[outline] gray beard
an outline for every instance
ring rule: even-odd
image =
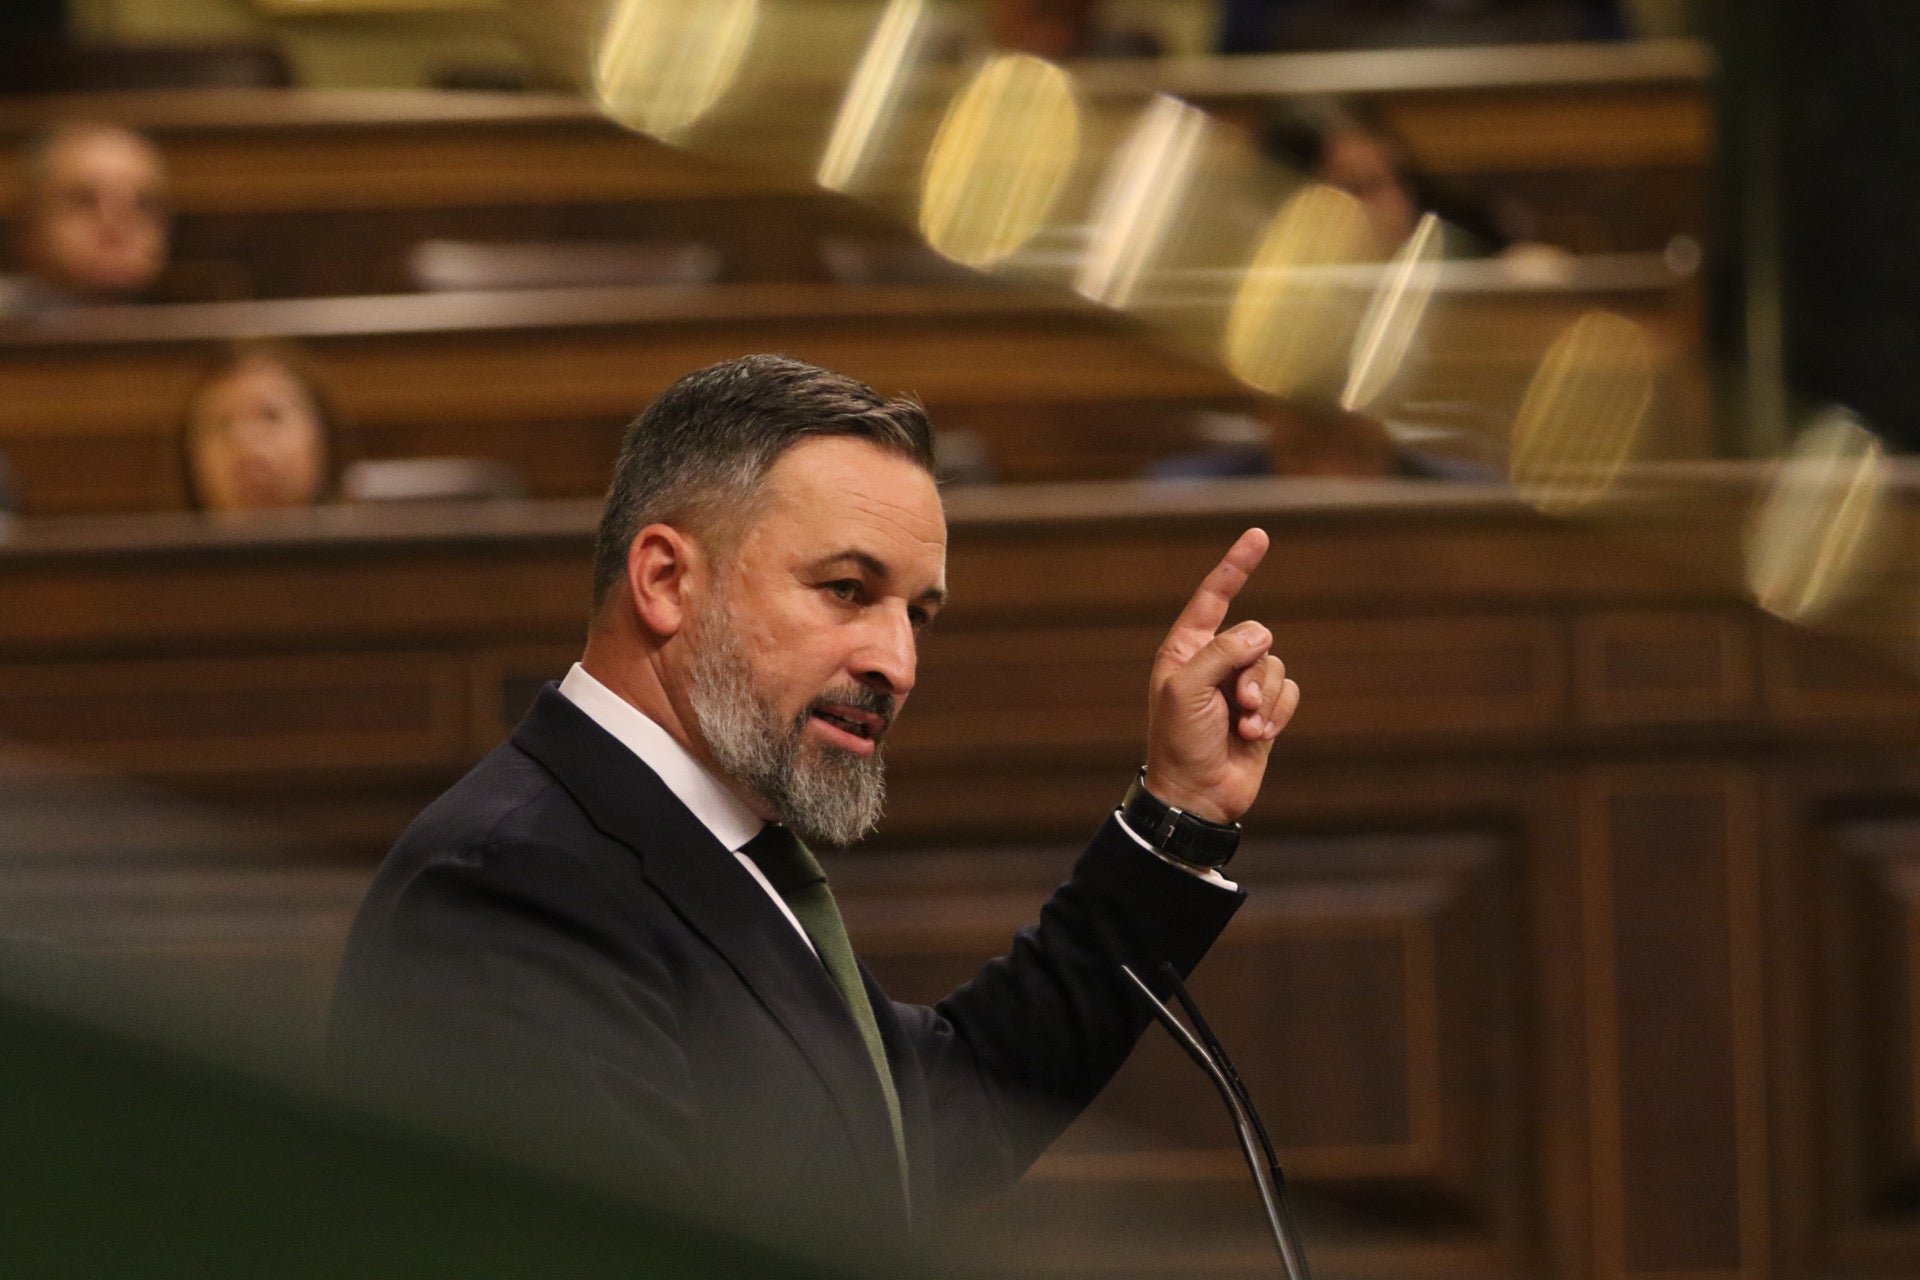
[[[722,599],[714,599],[711,610],[691,627],[688,695],[693,720],[720,770],[764,800],[776,819],[809,844],[844,847],[868,835],[879,822],[885,799],[884,765],[879,747],[867,757],[837,748],[809,743],[804,737],[811,707],[784,723],[778,711],[758,694],[753,670]],[[891,698],[859,685],[823,693],[815,703],[839,702],[891,718]]]

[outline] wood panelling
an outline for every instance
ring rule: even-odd
[[[1430,95],[1395,103],[1390,117],[1405,134],[1411,148],[1436,175],[1523,170],[1570,171],[1599,167],[1629,169],[1691,168],[1702,166],[1710,155],[1713,131],[1709,104],[1697,86],[1671,86],[1659,89],[1587,90],[1559,95],[1530,91],[1484,92],[1470,97]],[[1542,109],[1550,99],[1561,110]]]
[[[1202,448],[1201,412],[1259,417],[1285,440],[1315,430],[1293,411],[1258,397],[1201,352],[1183,352],[1114,314],[999,285],[856,285],[775,281],[688,287],[615,286],[87,309],[0,333],[0,446],[8,451],[28,509],[37,513],[178,507],[177,437],[186,402],[223,341],[269,333],[303,340],[344,421],[347,451],[373,456],[482,455],[512,463],[540,497],[598,494],[624,425],[664,387],[689,369],[751,351],[781,351],[856,375],[888,393],[919,396],[942,430],[975,433],[996,476],[1017,482],[1117,478],[1138,474],[1149,462]],[[1444,300],[1402,390],[1405,402],[1483,405],[1488,420],[1462,424],[1499,439],[1549,340],[1598,302],[1648,320],[1669,389],[1650,456],[1701,457],[1708,446],[1704,400],[1683,393],[1700,378],[1695,315],[1683,285],[1655,280],[1630,289],[1463,287]]]
[[[1523,616],[1506,618],[1398,618],[1389,626],[1362,619],[1278,624],[1275,645],[1293,677],[1315,690],[1314,704],[1298,725],[1300,737],[1418,734],[1537,729],[1566,718],[1566,680],[1563,639],[1551,621]],[[932,632],[924,645],[922,684],[892,746],[907,755],[938,743],[943,753],[1100,753],[1136,746],[1144,730],[1144,706],[1114,701],[1115,688],[1141,688],[1164,627],[1093,628]]]
[[[806,190],[819,137],[797,132],[787,142],[790,160],[724,169],[620,130],[579,97],[543,94],[228,91],[159,92],[22,99],[0,106],[0,146],[10,147],[52,121],[106,118],[148,131],[169,155],[177,206],[189,213],[683,200]],[[1707,164],[1712,133],[1708,97],[1710,53],[1689,41],[1600,46],[1485,48],[1088,63],[1074,69],[1087,92],[1106,101],[1136,100],[1162,90],[1235,115],[1299,94],[1357,94],[1380,104],[1424,171],[1452,176],[1487,173],[1700,170]],[[831,96],[762,122],[761,147],[778,151],[778,131],[791,121],[813,130]],[[927,108],[936,116],[961,79],[931,87]],[[0,176],[0,204],[12,204],[14,174]],[[825,85],[788,88],[786,102],[797,92],[833,93]]]
[[[467,739],[464,666],[457,654],[346,654],[238,658],[165,658],[86,665],[29,664],[0,667],[0,739],[30,747],[54,747],[81,760],[123,768],[239,768],[265,757],[297,765],[462,760]]]
[[[361,208],[297,207],[280,210],[188,213],[175,220],[171,244],[174,264],[155,292],[175,301],[250,298],[270,299],[410,292],[420,286],[410,258],[417,247],[428,241],[555,245],[582,244],[700,243],[719,253],[718,278],[729,281],[820,280],[830,278],[822,244],[838,239],[873,240],[913,247],[907,233],[859,206],[823,199],[813,193],[756,192],[751,179],[742,179],[741,191],[664,200],[525,203],[511,187],[480,196],[477,203],[442,207]]]
[[[452,207],[503,203],[554,204],[572,201],[677,200],[752,191],[792,191],[800,186],[771,174],[724,170],[608,124],[587,103],[575,97],[521,94],[217,90],[15,99],[0,107],[0,138],[11,146],[48,124],[71,119],[111,119],[152,135],[168,156],[175,208],[193,214],[319,209]],[[0,182],[5,204],[15,204],[17,174],[9,171]]]
[[[1760,633],[1763,685],[1769,709],[1778,716],[1802,721],[1907,720],[1920,710],[1920,691],[1889,662],[1885,653],[1784,626],[1766,626]]]
[[[1522,1070],[1514,1034],[1518,991],[1513,846],[1493,832],[1267,840],[1247,849],[1252,898],[1194,983],[1195,994],[1217,1028],[1263,1028],[1259,1035],[1222,1033],[1294,1180],[1317,1190],[1305,1201],[1307,1222],[1353,1214],[1379,1228],[1407,1214],[1494,1251],[1515,1246],[1517,1202],[1537,1211],[1523,1185]],[[1218,1102],[1191,1062],[1155,1029],[1095,1107],[1040,1164],[1015,1202],[997,1212],[1029,1225],[995,1245],[994,1256],[1012,1259],[1042,1249],[1109,1261],[1116,1253],[1105,1196],[1146,1201],[1166,1193],[1212,1203],[1199,1213],[1223,1228],[1221,1240],[1243,1237],[1257,1210]],[[1004,945],[1072,855],[1070,848],[1016,854],[927,853],[914,859],[850,858],[831,868],[858,948],[895,994],[934,1000]],[[1402,1259],[1432,1258],[1440,1249],[1429,1239],[1400,1245]],[[1162,1214],[1146,1210],[1123,1233],[1158,1224]],[[1102,1228],[1083,1229],[1090,1210]]]
[[[1328,94],[1360,99],[1380,109],[1424,173],[1449,176],[1526,173],[1698,171],[1709,161],[1714,132],[1709,99],[1711,53],[1690,41],[1635,41],[1616,44],[1374,50],[1124,63],[1082,68],[1091,89],[1107,97],[1161,90],[1219,111],[1253,120],[1266,102],[1301,95]]]
[[[1751,622],[1735,614],[1715,612],[1692,614],[1627,611],[1584,616],[1576,626],[1574,642],[1575,689],[1582,719],[1601,724],[1707,722],[1740,718],[1752,714],[1755,679]]]
[[[550,95],[164,93],[0,104],[0,143],[62,118],[114,118],[154,132],[175,167],[181,253],[201,275],[281,302],[123,308],[10,332],[0,350],[0,436],[34,513],[154,509],[181,503],[173,439],[186,397],[219,340],[269,333],[308,341],[350,424],[353,447],[374,457],[479,453],[517,466],[537,497],[593,494],[625,420],[684,369],[751,350],[788,350],[926,399],[945,429],[978,432],[999,478],[1023,481],[1117,478],[1201,445],[1195,411],[1261,412],[1298,433],[1296,417],[1251,395],[1204,356],[1182,357],[1084,309],[964,285],[830,288],[818,254],[823,235],[907,242],[874,213],[809,195],[808,164],[719,166],[618,130],[580,100]],[[1527,176],[1544,225],[1574,227],[1570,246],[1597,254],[1657,250],[1698,219],[1654,217],[1637,188],[1589,184],[1557,199],[1538,184],[1569,176],[1697,173],[1705,154],[1704,56],[1692,46],[1610,51],[1618,66],[1564,58],[1548,73],[1487,68],[1538,62],[1539,50],[1400,53],[1397,69],[1311,59],[1082,69],[1095,93],[1147,93],[1164,78],[1215,106],[1297,94],[1301,80],[1351,77],[1384,103],[1434,172]],[[1471,429],[1501,436],[1547,343],[1581,312],[1602,304],[1646,323],[1662,373],[1651,457],[1701,457],[1710,447],[1696,290],[1658,270],[1623,285],[1616,258],[1602,256],[1554,284],[1505,278],[1492,287],[1441,291],[1391,417],[1425,421],[1465,410]],[[711,240],[725,262],[720,284],[702,291],[577,290],[571,297],[408,297],[401,263],[408,245],[430,236],[544,239],[694,237]],[[1605,243],[1579,229],[1605,194],[1646,226],[1628,243]]]
[[[728,280],[822,279],[821,236],[889,234],[875,216],[844,201],[821,201],[809,180],[818,137],[792,137],[782,162],[723,165],[620,130],[579,98],[547,94],[175,91],[15,100],[0,105],[0,150],[11,151],[33,131],[59,119],[112,119],[149,131],[163,149],[173,173],[178,275],[231,296],[285,297],[407,289],[405,251],[427,237],[553,239],[694,236],[722,250]],[[1567,62],[1550,75],[1493,71],[1488,58],[1541,66],[1539,49],[1394,51],[1400,66],[1384,76],[1361,55],[1179,60],[1179,64],[1081,67],[1089,87],[1106,98],[1142,96],[1163,87],[1231,115],[1256,116],[1265,102],[1306,92],[1302,83],[1347,84],[1379,103],[1422,172],[1447,180],[1484,204],[1524,202],[1547,240],[1580,252],[1657,251],[1676,233],[1699,234],[1705,225],[1704,174],[1712,144],[1705,53],[1678,44],[1645,57],[1638,46],[1622,46],[1618,68]],[[15,206],[17,174],[0,172],[0,210]],[[911,155],[899,174],[907,190],[919,179]],[[938,88],[928,105],[936,120],[947,90]],[[811,122],[827,103],[789,114]]]
[[[169,152],[179,207],[194,211],[475,204],[506,191],[520,201],[671,199],[740,191],[799,189],[807,163],[725,171],[616,128],[580,98],[540,94],[226,91],[151,92],[17,101],[0,110],[0,141],[16,141],[51,121],[108,117],[148,132]],[[1384,101],[1423,168],[1433,172],[1701,166],[1712,130],[1707,108],[1708,55],[1700,46],[1670,41],[1661,47],[1582,50],[1556,66],[1541,48],[1393,51],[1390,71],[1380,55],[1317,55],[1090,64],[1078,71],[1096,97],[1134,97],[1165,90],[1218,108],[1305,93],[1355,93]],[[1519,77],[1494,65],[1501,60],[1525,69]],[[1596,65],[1611,55],[1623,65]]]
[[[1711,99],[1712,54],[1689,40],[1416,50],[1396,49],[1175,59],[1085,67],[1081,71],[1096,94],[1112,97],[1165,91],[1256,128],[1272,103],[1301,95],[1328,94],[1361,101],[1377,109],[1410,154],[1416,170],[1444,183],[1456,197],[1488,207],[1526,208],[1540,238],[1584,253],[1661,248],[1676,232],[1698,236],[1707,225],[1705,175],[1716,141]]]
[[[471,668],[470,704],[472,709],[473,748],[485,751],[504,739],[530,707],[544,683],[561,680],[580,655],[579,643],[516,646],[482,651],[475,658]]]
[[[1750,781],[1734,770],[1598,770],[1587,778],[1582,856],[1586,901],[1591,1095],[1597,1139],[1593,1152],[1596,1252],[1601,1276],[1668,1274],[1754,1276],[1765,1268],[1766,1143],[1762,1077],[1754,815]]]
[[[1236,532],[1258,522],[1276,547],[1235,612],[1269,620],[1305,693],[1233,868],[1252,896],[1195,986],[1284,1148],[1316,1267],[1325,1275],[1611,1277],[1906,1274],[1920,1264],[1914,814],[1920,814],[1920,728],[1873,703],[1911,696],[1904,681],[1836,658],[1816,669],[1739,599],[1729,507],[1651,504],[1632,523],[1548,523],[1501,492],[1392,483],[1329,485],[1267,481],[1180,490],[1118,484],[952,493],[951,606],[925,641],[919,687],[890,746],[889,815],[875,841],[829,864],[862,950],[900,994],[935,995],[1006,943],[1138,767],[1145,667],[1167,621]],[[562,675],[581,642],[594,504],[298,512],[237,522],[163,516],[27,521],[0,551],[0,726],[40,746],[52,849],[87,848],[69,779],[85,760],[113,761],[252,824],[203,844],[163,822],[148,849],[68,867],[0,870],[81,902],[90,877],[116,906],[89,945],[226,976],[261,963],[289,991],[329,964],[352,884],[411,814],[500,736],[541,681]],[[1033,1272],[1077,1277],[1271,1274],[1257,1209],[1207,1082],[1155,1031],[1104,1100],[1015,1196],[959,1224]],[[278,899],[215,874],[250,866],[342,872]],[[35,810],[0,785],[0,850]],[[179,934],[139,935],[173,911]],[[284,910],[286,950],[268,945]]]
[[[1808,989],[1791,1055],[1802,1062],[1794,1111],[1807,1117],[1804,1145],[1794,1148],[1809,1203],[1797,1205],[1794,1226],[1806,1236],[1802,1248],[1820,1259],[1832,1275],[1899,1271],[1920,1245],[1920,1013],[1920,842],[1920,808],[1890,801],[1884,774],[1863,787],[1856,783],[1835,794],[1834,779],[1820,776],[1797,788],[1792,807],[1811,826],[1809,846],[1794,851],[1801,882],[1813,890],[1811,908],[1793,921],[1806,947]]]
[[[1302,724],[1303,735],[1430,733],[1469,734],[1483,730],[1539,729],[1564,720],[1567,710],[1565,644],[1558,627],[1551,620],[1521,615],[1496,618],[1399,617],[1386,626],[1373,619],[1276,625],[1276,647],[1296,678],[1324,693]]]
[[[1045,478],[1048,467],[1082,467],[1034,427],[1058,410],[1068,430],[1102,415],[1116,424],[1104,465],[1129,475],[1147,460],[1194,447],[1193,410],[1254,407],[1256,398],[1211,363],[1174,352],[1105,314],[1006,289],[973,287],[939,289],[792,283],[675,288],[620,287],[104,309],[47,329],[14,330],[0,346],[0,445],[11,454],[28,511],[47,512],[178,507],[177,433],[187,399],[221,339],[265,332],[304,338],[349,427],[348,441],[370,455],[484,454],[517,464],[542,495],[585,495],[600,491],[623,426],[663,388],[689,369],[754,351],[781,351],[853,374],[888,392],[919,395],[945,429],[982,432],[995,470],[1016,478]]]
[[[1858,1082],[1862,1121],[1857,1130],[1863,1207],[1920,1209],[1914,1195],[1920,1190],[1920,885],[1920,850],[1907,843],[1916,832],[1910,822],[1882,828],[1863,842],[1856,837],[1844,868],[1849,878],[1852,935],[1856,949],[1844,978],[1852,988],[1850,1005],[1858,1011]]]

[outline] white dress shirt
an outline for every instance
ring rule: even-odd
[[[740,851],[767,824],[712,774],[658,723],[613,692],[575,663],[561,683],[559,692],[631,751],[658,776],[668,788],[753,877],[811,949],[813,945],[792,910],[754,862]]]

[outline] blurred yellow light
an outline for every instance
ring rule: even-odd
[[[1519,492],[1543,512],[1570,513],[1590,505],[1611,490],[1638,445],[1655,389],[1651,342],[1640,325],[1614,313],[1594,310],[1581,316],[1556,338],[1531,380],[1514,425],[1509,453],[1509,476]]]
[[[1021,247],[1044,225],[1074,167],[1079,148],[1079,112],[1067,74],[1039,58],[1018,54],[998,56],[986,64],[948,108],[926,162],[920,209],[920,229],[930,245],[947,257],[977,268],[991,267]]]
[[[1886,504],[1889,476],[1883,445],[1868,430],[1844,412],[1833,411],[1801,433],[1769,488],[1758,501],[1746,542],[1747,580],[1761,608],[1795,622],[1813,622],[1857,592],[1879,567],[1887,544]]]
[[[1164,95],[1155,95],[1112,161],[1098,198],[1087,250],[1074,280],[1074,290],[1093,301],[1123,308],[1133,301],[1148,266],[1163,247],[1190,190],[1207,119],[1202,111]]]
[[[925,0],[890,0],[869,42],[843,98],[816,174],[817,183],[832,190],[846,191],[858,177],[869,150],[884,121],[893,113],[924,20]]]
[[[617,0],[600,39],[594,62],[594,92],[601,109],[623,125],[675,142],[716,103],[736,81],[760,18],[760,0]]]
[[[1241,380],[1276,395],[1318,397],[1331,402],[1342,382],[1359,312],[1351,280],[1326,269],[1362,262],[1371,254],[1375,236],[1363,206],[1351,194],[1323,184],[1313,184],[1290,197],[1268,227],[1229,313],[1224,346],[1227,365]]]
[[[1443,241],[1441,222],[1435,214],[1426,213],[1390,263],[1374,293],[1356,336],[1348,370],[1348,378],[1340,403],[1346,411],[1363,411],[1372,406],[1392,383],[1406,359],[1436,286]]]

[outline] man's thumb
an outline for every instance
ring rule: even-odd
[[[1244,622],[1217,635],[1197,652],[1172,678],[1186,694],[1213,688],[1223,683],[1233,674],[1261,658],[1270,650],[1273,638],[1268,629],[1256,622]]]

